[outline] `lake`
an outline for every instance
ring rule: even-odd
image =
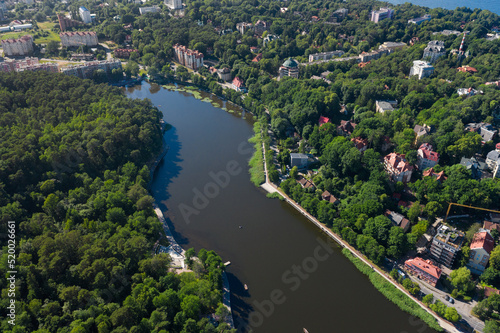
[[[442,0],[438,1],[432,0],[388,0],[388,2],[395,4],[403,4],[409,2],[415,5],[423,6],[431,8],[435,8],[439,7],[452,10],[458,7],[467,7],[472,9],[479,8],[484,10],[488,10],[499,15],[500,15],[500,1],[496,0],[483,0],[479,1],[475,0]]]

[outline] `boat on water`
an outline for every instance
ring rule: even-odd
[[[244,284],[244,289],[247,290],[248,290],[248,288],[247,284]]]
[[[303,332],[305,333],[309,333],[307,329],[305,328],[303,328]]]

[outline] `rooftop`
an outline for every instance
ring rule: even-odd
[[[494,247],[494,240],[492,236],[487,231],[483,231],[475,234],[471,244],[470,247],[472,249],[483,249],[489,254],[490,254]]]
[[[425,261],[425,260],[419,257],[416,257],[412,259],[408,259],[405,263],[407,265],[416,267],[434,277],[437,279],[439,279],[441,275],[441,269],[438,267],[432,264],[429,260]]]

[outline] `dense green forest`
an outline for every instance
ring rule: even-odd
[[[196,261],[191,263],[192,271],[176,274],[168,270],[170,259],[166,254],[152,255],[153,245],[162,233],[162,227],[152,208],[153,199],[148,193],[149,170],[145,165],[161,151],[160,112],[147,100],[132,100],[125,97],[120,89],[63,75],[40,72],[0,74],[0,207],[1,233],[5,235],[8,221],[16,221],[16,326],[9,324],[7,314],[10,299],[7,295],[8,279],[0,279],[1,296],[1,332],[10,332],[214,332],[227,328],[224,323],[216,329],[206,315],[216,312],[223,320],[225,308],[221,306],[222,262],[215,253],[201,250]],[[7,243],[3,242],[0,276],[7,277]]]

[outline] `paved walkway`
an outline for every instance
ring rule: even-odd
[[[448,332],[456,333],[460,332],[454,325],[438,316],[412,295],[405,289],[397,283],[392,280],[387,274],[367,259],[359,252],[347,243],[343,241],[340,237],[331,230],[325,226],[294,201],[290,198],[273,184],[268,181],[265,153],[263,157],[264,168],[266,175],[266,187],[262,186],[265,190],[270,185],[274,190],[274,192],[279,192],[284,197],[285,201],[297,210],[317,226],[330,237],[332,238],[343,247],[348,248],[352,254],[376,271],[380,275],[413,300],[420,306],[434,317],[438,322],[440,326]]]

